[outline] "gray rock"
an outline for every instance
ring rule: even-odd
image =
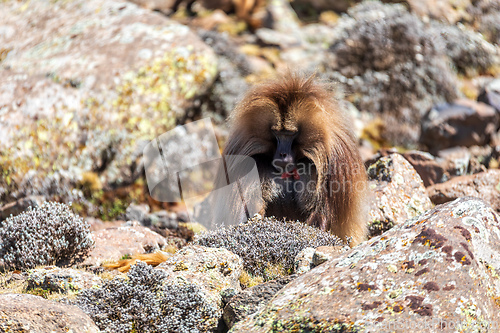
[[[311,270],[312,267],[313,257],[315,250],[315,249],[311,247],[307,247],[300,251],[297,255],[294,260],[294,270],[296,274],[302,274]]]
[[[468,197],[438,206],[420,217],[407,222],[346,252],[303,275],[288,284],[257,314],[233,326],[231,332],[274,332],[278,329],[283,332],[291,331],[350,332],[358,331],[383,332],[409,332],[408,327],[413,327],[410,331],[427,332],[441,331],[446,324],[445,331],[454,331],[460,324],[463,329],[474,329],[491,331],[487,325],[497,325],[500,321],[497,301],[500,294],[500,286],[497,282],[497,272],[500,267],[500,221],[498,215],[484,201]]]
[[[149,216],[148,216],[150,209],[149,205],[145,204],[135,205],[137,204],[131,204],[126,210],[125,214],[125,218],[128,222],[130,220],[135,221],[133,220],[138,221],[144,226],[150,226],[151,224],[151,220]]]
[[[189,245],[176,252],[173,256],[155,268],[166,271],[169,276],[169,280],[176,281],[188,281],[198,286],[207,296],[207,302],[211,304],[222,313],[223,303],[221,290],[232,289],[237,292],[241,291],[239,280],[243,267],[243,262],[240,257],[223,248],[211,248],[195,245]]]
[[[98,333],[100,331],[90,318],[81,310],[75,306],[65,305],[52,301],[47,300],[41,297],[27,294],[0,294],[0,331],[17,333],[26,332],[62,332],[85,333]]]
[[[142,151],[145,143],[172,128],[193,102],[194,97],[205,94],[211,86],[217,74],[215,53],[186,26],[126,1],[114,1],[78,0],[63,4],[36,0],[21,11],[19,2],[0,2],[0,21],[15,32],[1,36],[2,49],[10,50],[0,64],[0,92],[3,110],[0,114],[0,164],[9,166],[5,171],[10,176],[0,178],[0,203],[9,202],[28,195],[44,195],[49,200],[55,197],[63,201],[83,202],[87,193],[132,184],[142,173]]]
[[[495,79],[487,84],[480,92],[477,100],[491,106],[500,114],[500,79]]]
[[[53,292],[62,293],[68,293],[69,291],[76,292],[86,289],[102,285],[102,279],[94,274],[84,271],[67,268],[62,269],[54,266],[50,266],[44,268],[29,270],[27,280],[28,283],[27,288],[29,290],[39,288]]]
[[[340,246],[322,246],[317,248],[316,247],[312,260],[312,267],[315,267],[320,265],[325,262],[334,258],[340,254],[340,253],[345,252],[348,248]]]
[[[156,226],[162,229],[177,229],[179,225],[178,215],[176,213],[172,212],[168,212],[164,210],[163,210],[152,213],[148,216],[148,220],[149,218],[151,222],[151,225]]]

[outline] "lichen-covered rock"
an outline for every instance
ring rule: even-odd
[[[494,108],[486,104],[469,100],[462,99],[449,104],[440,104],[429,109],[422,119],[421,124],[421,131],[420,142],[428,146],[431,151],[435,152],[442,149],[458,146],[462,146],[469,147],[475,145],[484,145],[490,142],[492,137],[497,129],[499,116]]]
[[[371,236],[378,235],[394,226],[402,223],[411,218],[416,217],[432,207],[432,204],[427,194],[421,178],[408,161],[398,154],[393,154],[381,158],[368,168],[369,184],[374,193],[374,197],[371,204],[369,228]]]
[[[297,274],[302,274],[311,270],[312,266],[314,253],[315,253],[315,249],[311,247],[307,247],[302,250],[298,253],[294,259],[294,272]]]
[[[236,323],[244,319],[262,309],[275,294],[294,279],[298,276],[296,275],[291,275],[279,279],[266,282],[259,285],[248,288],[232,297],[224,309],[223,318],[229,329]]]
[[[33,268],[39,265],[48,265],[52,264],[67,265],[82,261],[88,254],[94,244],[89,228],[89,224],[80,217],[74,214],[67,205],[55,202],[45,202],[40,206],[26,211],[16,216],[8,218],[0,224],[0,258],[7,269],[20,269]]]
[[[500,287],[497,281],[500,267],[500,221],[498,215],[482,200],[471,198],[462,198],[452,202],[439,206],[423,215],[368,241],[300,276],[277,293],[264,309],[254,316],[234,326],[230,332],[262,332],[289,331],[344,332],[372,331],[377,332],[397,332],[420,331],[430,332],[460,330],[477,330],[494,331],[490,325],[498,325],[500,318],[498,307]]]
[[[487,202],[498,212],[500,212],[500,170],[488,170],[488,171],[471,175],[466,175],[453,178],[445,183],[436,184],[426,189],[431,201],[435,204],[442,204],[466,196],[477,197]]]
[[[14,33],[0,34],[0,43],[7,54],[0,64],[0,91],[2,112],[0,116],[0,163],[4,176],[0,180],[0,204],[31,194],[60,196],[67,201],[81,197],[87,174],[94,174],[94,190],[107,189],[133,182],[141,173],[141,155],[144,143],[172,128],[196,96],[204,94],[211,85],[217,72],[215,54],[188,28],[157,13],[142,9],[127,1],[77,1],[64,2],[31,1],[26,3],[3,1],[0,5],[0,20],[4,28]]]
[[[320,246],[315,249],[310,247],[304,249],[295,257],[294,262],[295,274],[303,274],[309,271],[315,267],[337,256],[341,253],[348,251],[351,248],[347,245],[343,246]]]
[[[200,30],[198,33],[201,39],[214,50],[217,55],[218,73],[217,77],[209,92],[202,98],[200,107],[203,114],[212,116],[220,122],[226,119],[234,108],[236,104],[249,86],[244,77],[251,73],[251,69],[249,65],[248,57],[239,51],[235,42],[230,39],[227,34],[219,33],[215,31],[210,31]]]
[[[74,306],[62,304],[52,301],[47,300],[41,297],[27,294],[2,294],[0,297],[0,331],[5,332],[19,333],[26,332],[63,332],[86,333],[96,333],[100,332],[98,328],[90,318],[81,310]]]
[[[471,5],[471,2],[476,2],[469,0],[457,0],[459,1],[451,0],[409,0],[408,5],[411,11],[426,20],[433,19],[433,20],[442,21],[452,24],[454,24],[469,17],[469,15],[466,10],[467,6]]]
[[[468,14],[470,15],[473,20],[473,24],[477,27],[478,31],[482,33],[489,41],[493,43],[500,44],[500,2],[493,0],[478,0],[471,3],[466,9]]]
[[[119,260],[124,256],[154,252],[158,250],[163,250],[169,245],[169,240],[148,228],[142,226],[137,223],[138,225],[114,227],[102,229],[92,232],[92,236],[95,242],[95,246],[82,264],[89,265],[98,266],[105,261]]]
[[[205,294],[197,285],[182,279],[170,279],[165,271],[156,269],[142,262],[137,262],[130,270],[127,275],[127,280],[119,276],[107,282],[100,288],[87,289],[79,293],[75,301],[67,301],[75,304],[91,317],[102,331],[110,333],[121,332],[142,332],[146,333],[161,332],[213,332],[217,326],[221,311],[208,302]]]
[[[176,252],[173,256],[162,263],[155,268],[168,272],[169,280],[176,281],[187,281],[199,287],[206,295],[206,301],[221,313],[223,305],[221,293],[224,289],[241,290],[239,280],[243,267],[243,262],[241,258],[225,249],[221,248],[211,248],[195,245],[189,245]]]
[[[39,288],[53,292],[59,293],[78,292],[84,289],[101,286],[103,280],[96,275],[91,273],[79,270],[67,268],[62,269],[57,267],[50,266],[43,268],[35,269],[27,271],[27,289],[30,290]]]

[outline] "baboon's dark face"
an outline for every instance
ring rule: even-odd
[[[322,110],[315,104],[313,100],[302,100],[285,107],[281,107],[275,103],[269,102],[266,109],[262,108],[259,112],[255,112],[251,113],[254,118],[250,123],[259,123],[260,130],[255,129],[253,133],[253,137],[255,141],[261,143],[264,151],[259,151],[252,156],[267,160],[268,166],[272,166],[276,172],[283,174],[292,175],[297,179],[297,170],[304,170],[304,167],[313,164],[313,155],[320,150],[325,137],[324,125],[321,120],[322,116]]]

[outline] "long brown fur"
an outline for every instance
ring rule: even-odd
[[[258,85],[249,91],[236,108],[231,117],[231,132],[223,154],[251,156],[256,162],[260,178],[264,203],[261,214],[274,217],[300,220],[308,224],[331,232],[344,240],[350,239],[350,245],[354,246],[365,239],[367,232],[367,182],[365,168],[356,145],[356,139],[352,131],[352,122],[336,101],[327,87],[315,81],[313,77],[306,78],[298,75],[288,74],[275,81]],[[280,178],[271,162],[277,146],[271,130],[298,132],[295,148],[298,160],[310,166],[311,172],[300,175],[300,182],[313,184],[308,191],[298,192],[291,203],[286,194],[280,188]],[[117,268],[121,271],[127,271],[136,260],[142,260],[155,266],[167,259],[169,255],[157,252],[152,254],[138,255],[129,260],[123,260],[115,264],[107,264],[107,268]],[[228,209],[239,209],[238,205],[228,202],[228,198],[213,202],[214,210],[223,212]],[[242,223],[246,216],[240,213],[240,218]]]
[[[306,78],[292,74],[287,74],[281,79],[265,84],[257,85],[245,96],[232,115],[232,130],[223,154],[228,155],[243,155],[255,157],[260,174],[265,205],[262,214],[301,220],[310,225],[329,231],[343,239],[351,237],[351,247],[365,239],[367,231],[365,206],[367,182],[364,166],[358,150],[355,137],[351,129],[353,124],[325,86],[314,81],[313,77]],[[283,196],[276,183],[276,173],[269,161],[276,147],[271,130],[299,132],[295,148],[298,157],[312,165],[312,173],[301,176],[301,182],[312,182],[311,191],[303,191],[292,205],[287,201],[283,207],[279,206]]]

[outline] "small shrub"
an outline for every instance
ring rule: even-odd
[[[155,332],[204,332],[217,323],[219,313],[214,307],[205,301],[205,296],[196,285],[188,283],[183,284],[170,282],[165,271],[156,269],[144,263],[139,261],[128,272],[128,279],[117,277],[105,283],[101,288],[93,289],[87,289],[79,293],[74,303],[90,316],[99,328],[105,332],[119,333],[124,332],[140,332],[144,333]]]
[[[244,223],[227,227],[223,227],[203,233],[195,240],[195,244],[211,247],[222,247],[242,257],[246,271],[256,277],[263,277],[265,281],[274,279],[282,275],[293,273],[293,261],[297,254],[306,247],[312,247],[340,245],[342,241],[332,234],[299,222],[286,221],[268,217],[262,218],[257,216]]]
[[[407,11],[401,4],[383,4],[377,1],[368,1],[349,9],[349,15],[339,20],[338,39],[330,48],[333,58],[329,66],[337,72],[332,73],[332,78],[344,83],[346,91],[352,93],[353,101],[360,110],[381,114],[389,129],[385,135],[391,144],[408,146],[417,142],[419,135],[417,130],[422,114],[435,103],[454,100],[457,95],[456,76],[453,72],[446,54],[446,42],[415,15]]]
[[[8,269],[27,269],[42,265],[54,264],[59,265],[70,265],[83,259],[88,253],[93,245],[93,241],[90,236],[90,225],[77,215],[74,215],[67,205],[55,202],[47,202],[34,209],[30,209],[14,217],[11,217],[0,223],[0,256]]]

